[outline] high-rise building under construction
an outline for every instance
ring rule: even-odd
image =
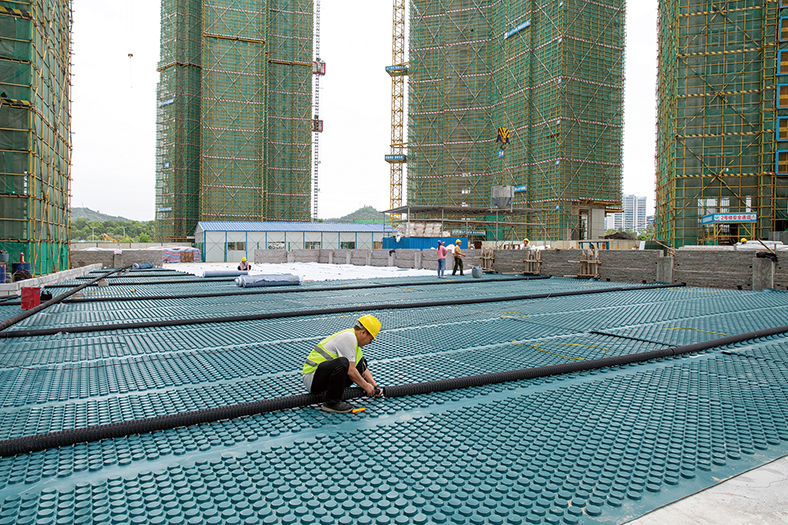
[[[266,220],[301,221],[310,219],[310,173],[312,144],[313,0],[162,0],[160,79],[157,92],[156,236],[162,241],[184,241],[192,235],[198,221],[255,221]]]
[[[657,239],[674,247],[690,244],[729,244],[739,241],[741,237],[767,239],[788,228],[788,0],[731,0],[719,3],[696,0],[662,0],[659,4],[659,49],[656,226]]]
[[[606,211],[620,211],[621,201],[625,18],[625,0],[448,0],[444,1],[412,0],[410,14],[407,203],[478,207],[489,206],[492,186],[514,186],[514,206],[546,209],[533,218],[539,225],[523,227],[520,232],[533,239],[580,239],[602,236]]]
[[[0,1],[0,136],[0,246],[15,263],[23,255],[33,274],[41,274],[68,269],[71,153],[70,77],[71,73],[71,34],[72,12],[70,0],[32,1]]]

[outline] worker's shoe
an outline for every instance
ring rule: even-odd
[[[321,406],[321,410],[328,412],[337,413],[349,413],[355,408],[351,405],[342,401],[334,403],[325,403]]]

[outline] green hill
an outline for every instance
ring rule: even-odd
[[[384,219],[384,215],[371,206],[365,206],[349,214],[339,218],[325,219],[325,222],[331,222],[348,223],[356,221],[375,221],[379,222]],[[72,215],[72,222],[80,219],[84,219],[89,222],[97,221],[102,222],[106,221],[127,222],[136,222],[129,219],[118,216],[113,216],[94,211],[88,208],[82,207],[72,207],[71,211]]]
[[[365,206],[345,216],[338,218],[326,219],[325,222],[337,222],[341,223],[359,221],[368,221],[372,222],[373,220],[379,222],[384,219],[384,215],[371,206]]]
[[[117,216],[113,216],[94,211],[88,208],[82,207],[71,207],[72,221],[80,219],[84,219],[88,221],[97,221],[102,222],[106,221],[129,222],[133,222],[132,220]]]

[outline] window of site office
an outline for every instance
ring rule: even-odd
[[[779,41],[783,42],[788,41],[788,17],[781,17],[779,24]]]
[[[788,7],[788,0],[780,0],[780,8]]]
[[[778,68],[777,75],[788,75],[788,50],[781,50],[778,54]]]

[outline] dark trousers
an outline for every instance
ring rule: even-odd
[[[463,262],[462,258],[459,258],[455,257],[454,259],[454,263],[452,275],[455,275],[459,267],[460,275],[463,275]]]
[[[328,404],[334,404],[341,401],[345,389],[353,384],[347,373],[349,368],[349,362],[347,358],[343,357],[337,358],[319,363],[312,382],[311,393],[318,395],[325,393],[325,402]],[[356,364],[356,368],[362,377],[367,368],[366,359],[363,358]]]

